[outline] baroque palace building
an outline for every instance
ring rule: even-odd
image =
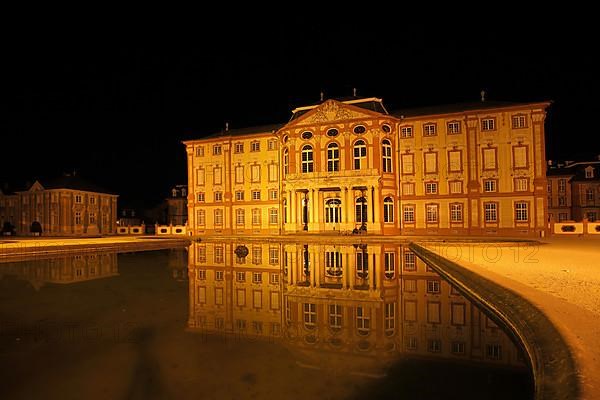
[[[357,232],[416,235],[429,234],[482,235],[486,234],[539,236],[547,233],[547,195],[544,124],[548,102],[526,103],[492,102],[488,101],[388,112],[380,99],[351,97],[346,99],[328,99],[317,104],[294,109],[289,123],[252,128],[229,130],[194,140],[185,141],[188,167],[188,227],[192,235],[219,234],[281,234],[301,232]]]

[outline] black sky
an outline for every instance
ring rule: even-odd
[[[26,34],[3,35],[0,71],[0,147],[2,158],[0,181],[16,184],[73,171],[121,195],[121,205],[152,205],[167,195],[171,185],[186,182],[185,153],[181,140],[188,139],[187,129],[210,133],[221,130],[226,120],[232,128],[287,121],[293,107],[316,102],[322,89],[327,97],[348,96],[356,86],[359,95],[382,97],[388,109],[478,100],[480,90],[485,89],[490,99],[522,101],[553,100],[547,123],[547,156],[551,159],[591,158],[600,153],[600,142],[593,121],[599,84],[594,25],[554,19],[489,21],[466,24],[408,23],[403,18],[367,15],[344,22],[300,17],[249,19],[243,17],[223,19],[205,16],[191,27],[172,29],[160,26],[152,33],[146,29],[117,35],[109,34],[110,23],[101,30],[85,29],[56,33],[52,30],[28,29]]]

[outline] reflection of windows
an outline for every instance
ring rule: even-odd
[[[486,346],[486,352],[487,358],[495,360],[501,360],[502,356],[502,346],[499,344],[489,344],[487,345]]]
[[[407,292],[416,292],[417,290],[417,280],[413,279],[405,279],[404,282],[404,291]]]
[[[342,254],[338,251],[325,251],[325,262],[326,272],[328,276],[338,277],[342,275]]]
[[[439,294],[440,292],[440,281],[434,280],[428,280],[427,283],[427,293],[434,294]]]
[[[428,352],[437,353],[441,352],[442,344],[441,340],[437,339],[428,339],[427,344],[428,342],[427,348]]]
[[[404,320],[408,322],[413,322],[417,321],[417,305],[416,301],[410,300],[405,300],[404,305]]]
[[[395,329],[395,303],[386,303],[385,306],[385,313],[384,317],[385,327],[385,331],[386,335],[392,335]]]
[[[357,330],[360,335],[368,335],[370,328],[370,316],[368,312],[365,308],[361,306],[356,306],[356,316]]]
[[[316,304],[308,303],[304,303],[303,306],[303,311],[304,323],[305,327],[309,329],[313,329],[315,327],[317,314],[316,313]]]
[[[451,306],[451,321],[452,325],[461,325],[459,326],[465,325],[466,321],[465,314],[466,316],[465,305],[466,304],[457,303],[453,303]]]
[[[441,314],[440,303],[438,302],[428,302],[427,305],[427,322],[432,324],[436,324],[441,322]]]
[[[343,314],[343,309],[341,305],[331,304],[333,305],[329,305],[329,327],[335,330],[338,330],[342,328]]]
[[[415,254],[411,252],[405,252],[404,255],[404,270],[409,271],[415,271],[416,269],[416,261]]]
[[[358,276],[363,279],[367,279],[368,277],[368,254],[369,253],[360,251],[356,255],[356,271]]]

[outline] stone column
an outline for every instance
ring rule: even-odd
[[[382,222],[381,213],[381,203],[382,203],[380,190],[379,187],[375,186],[374,188],[373,186],[373,199],[372,199],[374,210],[374,225],[376,226],[377,230],[381,230],[381,220]]]
[[[291,227],[292,227],[291,231],[296,231],[297,227],[296,217],[297,213],[297,198],[296,193],[293,189],[288,192],[290,193],[289,198],[289,205],[291,209],[290,211],[291,213],[291,217],[289,221]]]
[[[355,288],[356,282],[356,252],[355,254],[351,254],[349,257],[350,261],[348,266],[349,276],[349,284],[351,289]]]
[[[315,257],[313,247],[309,248],[309,258],[310,282],[311,287],[315,287],[316,285],[316,274]]]
[[[366,256],[371,258],[368,262],[369,268],[368,272],[369,286],[369,290],[373,290],[375,287],[375,261],[374,263],[375,258],[370,255]]]
[[[309,206],[308,207],[309,221],[308,221],[310,225],[309,228],[311,231],[313,228],[314,222],[315,222],[314,218],[315,214],[314,210],[315,200],[314,198],[315,194],[314,189],[311,189],[308,195],[308,202]]]
[[[295,284],[296,280],[295,261],[294,256],[291,251],[290,252],[286,252],[286,257],[288,268],[288,277],[289,275],[288,283],[291,287]]]

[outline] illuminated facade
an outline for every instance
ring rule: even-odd
[[[65,176],[53,181],[43,184],[37,181],[26,190],[4,194],[0,191],[0,229],[7,222],[13,226],[17,235],[28,235],[39,233],[44,236],[77,236],[107,234],[116,234],[116,227],[117,195],[104,193],[72,176]]]
[[[374,373],[387,362],[395,359],[401,354],[423,357],[465,359],[523,367],[525,363],[522,354],[499,327],[402,245],[372,244],[341,245],[261,243],[205,242],[192,244],[188,253],[189,287],[189,309],[188,328],[197,332],[228,335],[279,342],[287,346],[307,364],[318,365],[334,363],[336,367]]]
[[[349,100],[327,100],[316,105],[296,108],[289,123],[281,125],[227,131],[201,139],[186,141],[188,164],[188,198],[189,230],[193,235],[216,234],[280,234],[301,232],[320,233],[328,232],[390,234],[521,235],[538,236],[546,233],[547,207],[545,164],[544,123],[548,103],[512,103],[484,102],[389,112],[378,98],[353,98]]]

